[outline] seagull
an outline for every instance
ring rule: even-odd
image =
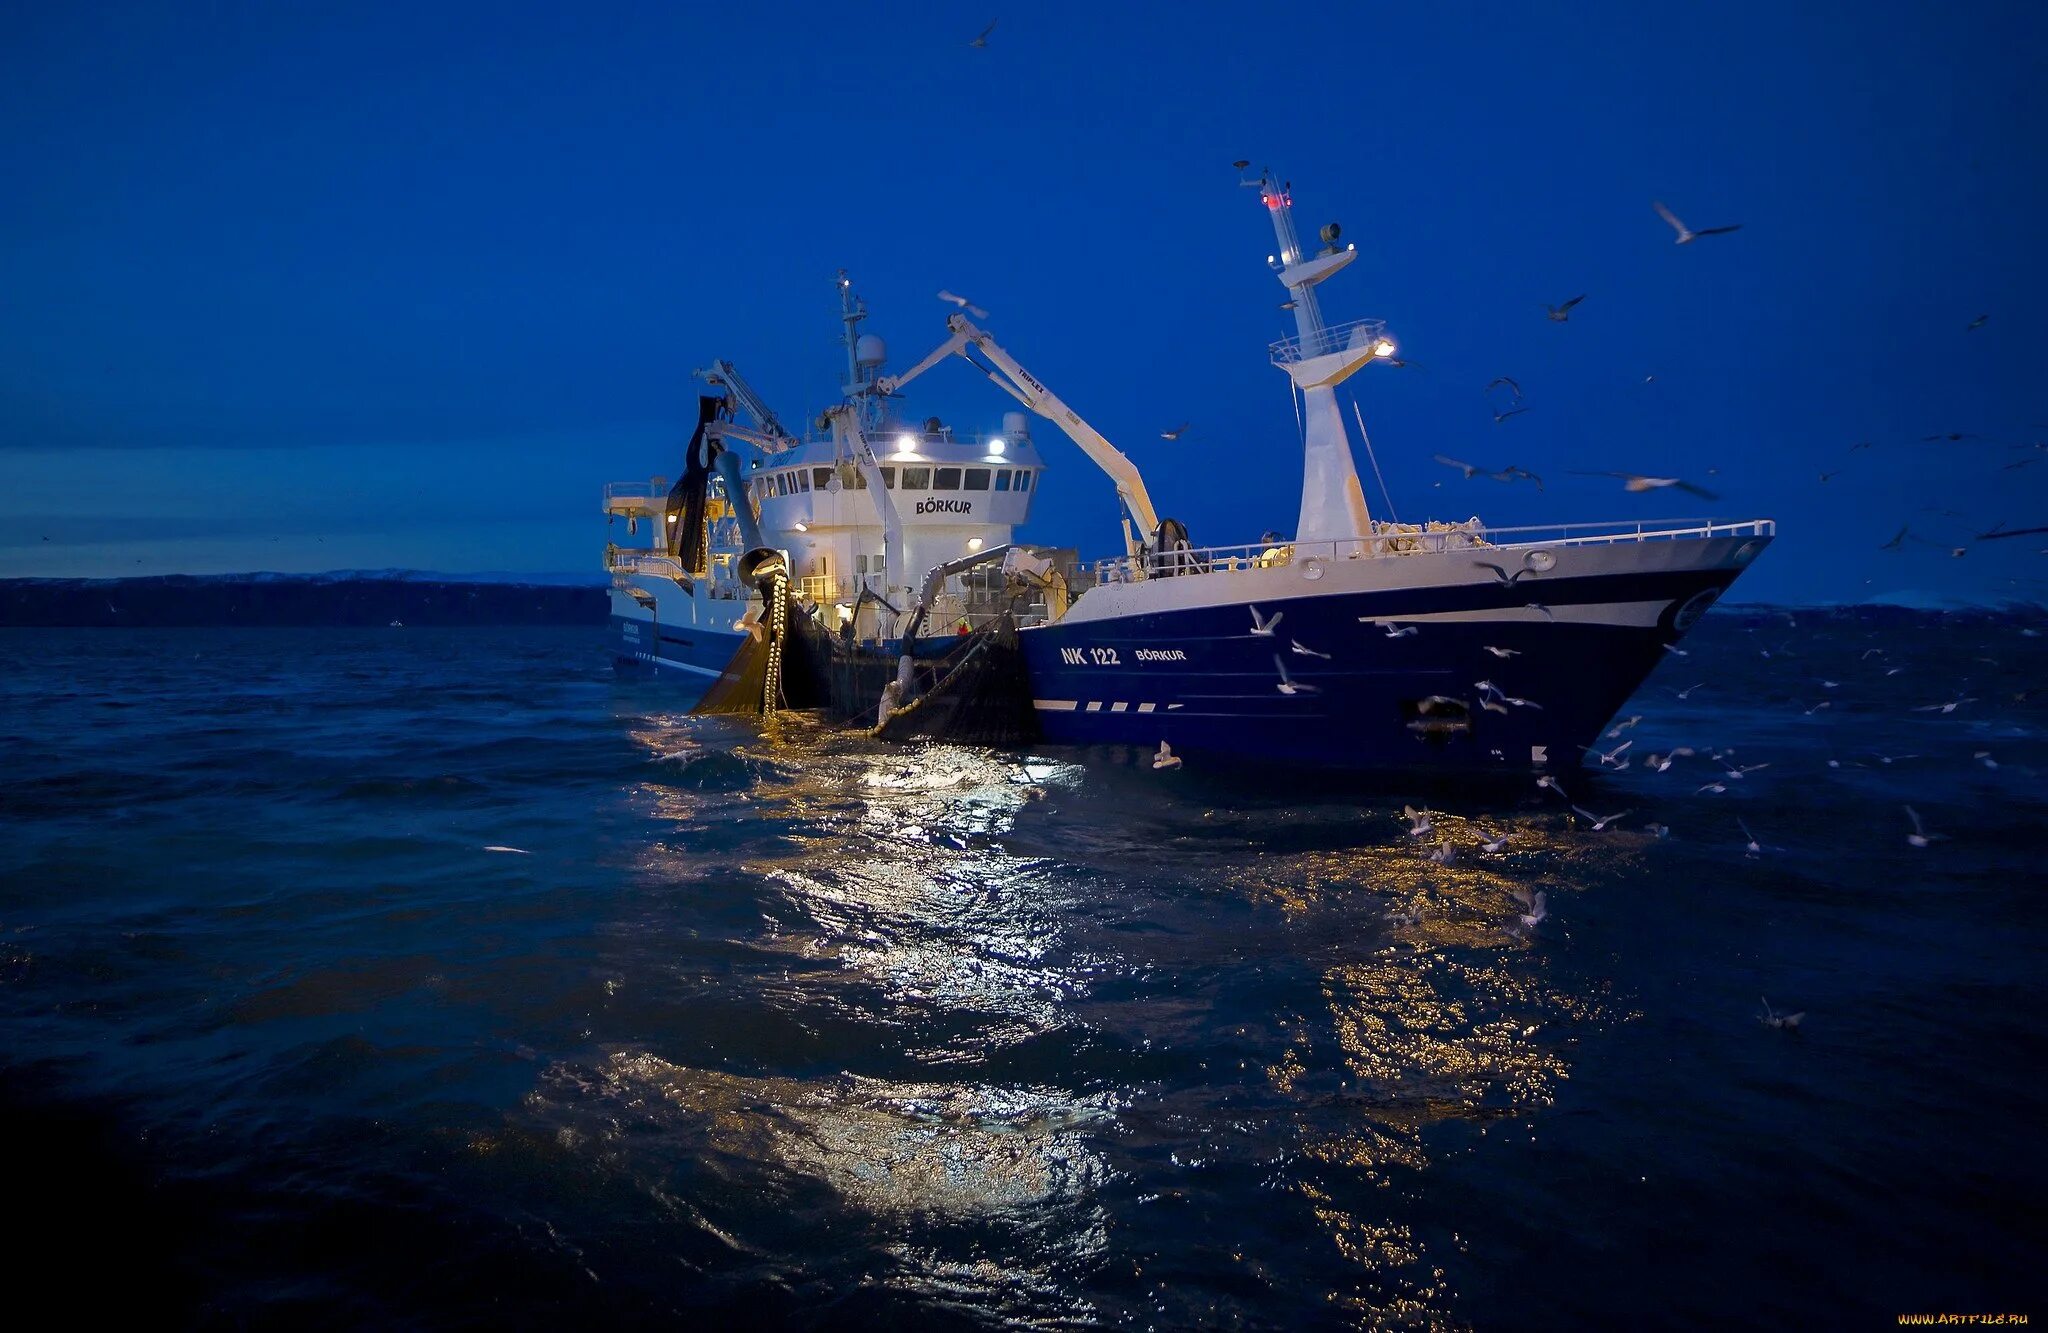
[[[1490,699],[1483,698],[1480,705],[1483,711],[1489,711],[1506,715],[1511,711],[1506,705]]]
[[[1410,826],[1407,831],[1410,837],[1420,837],[1432,831],[1434,827],[1426,810],[1417,810],[1411,806],[1403,805],[1402,816],[1410,821]]]
[[[1607,738],[1617,738],[1625,731],[1637,726],[1642,719],[1642,715],[1631,715],[1629,718],[1618,724],[1607,732]]]
[[[1532,900],[1525,898],[1520,899],[1529,907],[1529,911],[1519,915],[1519,919],[1524,926],[1534,928],[1548,917],[1545,892],[1538,889]]]
[[[1767,1027],[1779,1030],[1796,1030],[1805,1016],[1804,1011],[1787,1014],[1777,1014],[1769,1005],[1767,999],[1759,998],[1764,1010],[1759,1016],[1759,1022]]]
[[[1525,603],[1524,608],[1542,613],[1548,619],[1554,621],[1556,616],[1547,605],[1534,601]]]
[[[1707,682],[1700,682],[1676,693],[1676,697],[1682,700],[1687,700],[1694,691],[1704,686]]]
[[[1820,711],[1831,707],[1831,701],[1823,700],[1804,710],[1804,715],[1809,716],[1815,715]]]
[[[1983,326],[1988,320],[1988,314],[1980,314],[1966,326],[1966,331],[1973,331]]]
[[[1518,569],[1511,574],[1500,565],[1476,560],[1473,566],[1492,571],[1496,580],[1500,585],[1511,587],[1522,577],[1535,575],[1536,571],[1532,568],[1526,567]]]
[[[511,846],[501,845],[485,845],[482,850],[492,853],[531,855],[530,851]]]
[[[989,317],[986,310],[971,303],[965,298],[943,289],[937,293],[938,299],[951,302],[976,318],[985,319]]]
[[[1439,454],[1434,454],[1432,459],[1441,464],[1461,471],[1465,480],[1469,480],[1482,475],[1491,475],[1483,468]]]
[[[1584,293],[1570,299],[1559,305],[1546,307],[1548,318],[1553,321],[1560,322],[1566,322],[1569,318],[1569,313],[1574,307],[1585,299]]]
[[[987,39],[997,25],[1000,19],[991,21],[989,25],[981,31],[981,33],[968,43],[971,48],[985,49],[987,45]]]
[[[1521,650],[1517,650],[1489,645],[1485,645],[1484,650],[1498,658],[1505,659],[1513,656],[1520,655]]]
[[[1724,783],[1718,782],[1709,782],[1696,789],[1695,795],[1710,792],[1717,794],[1725,793],[1727,789]]]
[[[1980,761],[1986,769],[1995,770],[2000,767],[1989,751],[1973,752],[1973,759]]]
[[[1190,423],[1184,422],[1173,430],[1161,432],[1161,438],[1170,441],[1177,441],[1189,427]]]
[[[1385,629],[1387,638],[1396,639],[1417,634],[1419,629],[1413,625],[1398,625],[1390,620],[1361,617],[1360,620]]]
[[[1517,382],[1510,377],[1500,376],[1491,381],[1486,387],[1485,392],[1490,392],[1495,388],[1505,385],[1511,390],[1517,399],[1523,395]]]
[[[1831,479],[1834,475],[1839,475],[1842,469],[1837,469],[1833,471],[1824,471],[1819,474],[1819,481],[1824,484]]]
[[[1511,407],[1504,411],[1493,411],[1493,419],[1496,424],[1500,424],[1508,418],[1530,410],[1525,406],[1517,405]]]
[[[1953,701],[1914,707],[1911,711],[1931,712],[1938,711],[1944,715],[1952,714],[1958,707],[1964,704],[1979,701],[1974,698],[1968,697],[1959,697]]]
[[[1671,830],[1668,825],[1653,822],[1645,825],[1645,831],[1657,838],[1668,838]]]
[[[1181,757],[1174,755],[1168,742],[1162,740],[1159,748],[1152,760],[1152,769],[1159,770],[1177,768],[1181,767],[1183,762]]]
[[[1284,662],[1279,655],[1275,654],[1273,660],[1281,678],[1276,687],[1282,694],[1291,696],[1300,693],[1318,693],[1318,686],[1294,681],[1288,674]]]
[[[1270,619],[1262,618],[1257,605],[1251,605],[1249,609],[1253,620],[1253,626],[1251,632],[1252,636],[1271,637],[1274,633],[1274,627],[1284,617],[1284,612],[1275,613]]]
[[[1770,767],[1770,762],[1766,763],[1733,767],[1724,771],[1724,777],[1734,780],[1739,780],[1743,778],[1749,773]]]
[[[1325,660],[1331,660],[1331,654],[1310,649],[1302,645],[1296,640],[1290,640],[1291,651],[1299,655],[1315,657]]]
[[[1909,845],[1919,848],[1927,848],[1933,841],[1946,840],[1947,835],[1937,833],[1931,834],[1926,832],[1923,822],[1915,809],[1909,805],[1903,807],[1912,823],[1913,832],[1906,837]]]
[[[1627,814],[1632,812],[1626,811],[1613,815],[1602,817],[1596,816],[1583,808],[1573,805],[1572,809],[1590,822],[1593,831],[1603,831],[1612,823],[1622,818]]]
[[[1531,481],[1540,490],[1544,489],[1541,477],[1537,474],[1516,465],[1509,465],[1500,472],[1493,474],[1494,479],[1506,482],[1511,482],[1518,479],[1525,479]]]
[[[1683,479],[1651,477],[1617,471],[1574,471],[1574,475],[1605,476],[1623,479],[1626,492],[1637,493],[1673,487],[1710,501],[1717,501],[1719,496]]]
[[[1894,537],[1880,546],[1879,550],[1893,550],[1900,549],[1908,535],[1908,525],[1902,525]]]
[[[1456,856],[1455,846],[1446,838],[1440,837],[1436,846],[1427,859],[1435,863],[1448,865],[1452,863]]]
[[[1462,706],[1464,701],[1448,696],[1438,694],[1425,697],[1417,702],[1417,711],[1422,714],[1429,714],[1444,705]]]
[[[1517,697],[1502,695],[1501,702],[1512,706],[1533,708],[1542,712],[1542,705],[1526,699]]]
[[[1681,649],[1674,643],[1667,643],[1659,645],[1663,650],[1676,656],[1684,657],[1690,655],[1690,650]]]
[[[1746,823],[1739,816],[1736,821],[1747,839],[1746,852],[1751,855],[1760,854],[1764,849],[1755,836],[1747,827]]]
[[[1505,850],[1511,835],[1504,832],[1496,836],[1488,838],[1482,833],[1481,849],[1489,853],[1498,853]]]
[[[1602,752],[1589,746],[1589,750],[1596,755],[1602,766],[1614,766],[1620,769],[1626,769],[1631,761],[1618,758],[1633,745],[1633,740],[1623,742],[1612,751]]]
[[[1547,774],[1539,777],[1537,784],[1539,789],[1547,788],[1554,791],[1561,797],[1569,801],[1568,797],[1555,777]]]
[[[1685,245],[1701,237],[1729,233],[1740,229],[1741,224],[1737,224],[1703,229],[1696,231],[1690,229],[1660,201],[1652,201],[1656,211],[1677,233],[1676,244]]]

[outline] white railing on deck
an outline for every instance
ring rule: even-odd
[[[1269,345],[1271,360],[1278,365],[1285,365],[1333,353],[1371,346],[1385,334],[1385,321],[1367,318],[1329,327],[1305,339],[1298,336],[1277,341]]]
[[[1711,520],[1655,520],[1497,528],[1466,524],[1405,525],[1379,524],[1369,538],[1330,542],[1280,542],[1203,548],[1132,558],[1109,558],[1081,568],[1084,575],[1093,571],[1096,583],[1125,583],[1156,573],[1194,574],[1284,566],[1309,559],[1332,560],[1396,558],[1458,550],[1514,549],[1543,546],[1573,546],[1709,538],[1770,537],[1776,532],[1773,519],[1718,523]]]

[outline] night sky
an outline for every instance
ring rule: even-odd
[[[944,336],[941,286],[988,307],[995,337],[1143,466],[1157,505],[1213,545],[1293,526],[1301,471],[1293,410],[1264,344],[1289,333],[1266,215],[1229,164],[1247,158],[1293,180],[1302,233],[1337,218],[1361,257],[1322,291],[1328,318],[1384,317],[1410,367],[1373,366],[1352,381],[1398,513],[1505,524],[1689,515],[1777,518],[1781,540],[1736,590],[1744,600],[2048,598],[2048,538],[1971,542],[1986,527],[2048,524],[2048,265],[2040,241],[2048,211],[2048,5],[2020,4],[1307,6],[883,6],[163,5],[11,5],[0,19],[0,576],[364,568],[600,573],[603,482],[676,473],[699,365],[730,356],[791,422],[830,401],[841,368],[834,273],[849,270],[900,370]],[[1041,423],[1051,468],[1027,538],[1107,555],[1116,543],[1113,493],[1077,450]],[[913,386],[910,409],[987,430],[1012,403],[957,361]],[[1632,495],[1571,468],[1682,475],[1722,496]],[[1535,470],[1549,489],[1459,478],[1431,454]],[[1529,411],[1496,424],[1483,386],[1500,374],[1520,381]],[[1676,247],[1653,198],[1698,227],[1741,222],[1742,231]],[[1584,292],[1567,324],[1543,308]],[[1921,540],[1879,551],[1903,523]],[[1374,513],[1388,510],[1360,452]],[[967,42],[1000,13],[985,50]]]

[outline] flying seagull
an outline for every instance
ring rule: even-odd
[[[1181,767],[1183,762],[1181,758],[1173,754],[1170,744],[1162,739],[1159,749],[1153,757],[1152,766],[1154,770],[1161,770]]]
[[[1626,811],[1616,814],[1603,817],[1598,816],[1574,804],[1571,809],[1589,821],[1593,831],[1604,831],[1608,826],[1631,812]]]
[[[1676,244],[1687,244],[1701,237],[1729,233],[1740,229],[1741,224],[1737,224],[1703,229],[1696,231],[1690,229],[1660,201],[1653,201],[1653,205],[1658,214],[1677,232]]]
[[[1937,833],[1931,834],[1927,832],[1921,819],[1916,810],[1909,805],[1903,807],[1913,825],[1913,832],[1906,837],[1911,846],[1924,849],[1929,846],[1932,841],[1945,839],[1947,835]]]
[[[984,309],[972,304],[965,298],[942,289],[937,295],[939,299],[953,303],[968,313],[979,319],[989,318],[988,312]]]
[[[992,21],[972,40],[968,44],[971,48],[985,49],[987,45],[987,39],[997,25],[1000,19]]]
[[[1980,314],[1966,326],[1966,331],[1972,331],[1983,326],[1988,320],[1988,314]]]
[[[1574,475],[1606,476],[1623,479],[1625,490],[1635,493],[1674,487],[1709,501],[1718,501],[1718,495],[1682,479],[1651,477],[1617,471],[1607,471],[1595,472],[1574,470]]]
[[[1300,644],[1298,640],[1290,640],[1291,651],[1298,655],[1315,657],[1325,660],[1331,660],[1332,656],[1330,653],[1316,651]]]
[[[1769,1028],[1795,1031],[1805,1016],[1804,1012],[1780,1014],[1772,1009],[1767,1000],[1760,998],[1764,1010],[1759,1016],[1760,1023]]]
[[[1464,478],[1468,480],[1480,475],[1489,475],[1483,468],[1439,454],[1434,454],[1433,460],[1443,465],[1460,470]]]
[[[1473,562],[1475,567],[1492,571],[1496,582],[1503,586],[1512,587],[1521,577],[1532,576],[1537,572],[1533,569],[1526,567],[1518,569],[1511,574],[1500,565],[1482,561]]]
[[[1190,423],[1184,422],[1172,430],[1161,432],[1161,438],[1170,441],[1177,441],[1189,427]]]
[[[1275,653],[1273,660],[1280,677],[1275,687],[1283,694],[1291,696],[1297,694],[1318,692],[1318,687],[1304,682],[1298,682],[1291,678],[1281,657]]]
[[[1250,633],[1255,636],[1270,637],[1275,633],[1274,628],[1284,616],[1284,612],[1276,612],[1269,618],[1262,618],[1257,607],[1254,603],[1249,608],[1253,622]]]
[[[1486,392],[1491,392],[1493,389],[1504,385],[1509,388],[1517,399],[1523,395],[1517,382],[1512,378],[1505,376],[1498,376],[1486,386]]]
[[[1907,525],[1902,525],[1893,538],[1881,545],[1880,550],[1893,550],[1900,549],[1909,534]]]
[[[1510,417],[1526,412],[1528,407],[1518,404],[1503,411],[1495,411],[1492,416],[1496,424],[1500,424]]]
[[[1560,322],[1567,322],[1569,318],[1569,313],[1574,307],[1585,299],[1585,295],[1581,294],[1570,299],[1559,305],[1546,307],[1548,318],[1553,321]]]

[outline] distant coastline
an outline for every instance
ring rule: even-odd
[[[389,570],[307,574],[177,575],[108,579],[25,578],[0,580],[0,628],[380,626],[523,625],[601,625],[609,612],[603,576],[491,574],[459,575]]]

